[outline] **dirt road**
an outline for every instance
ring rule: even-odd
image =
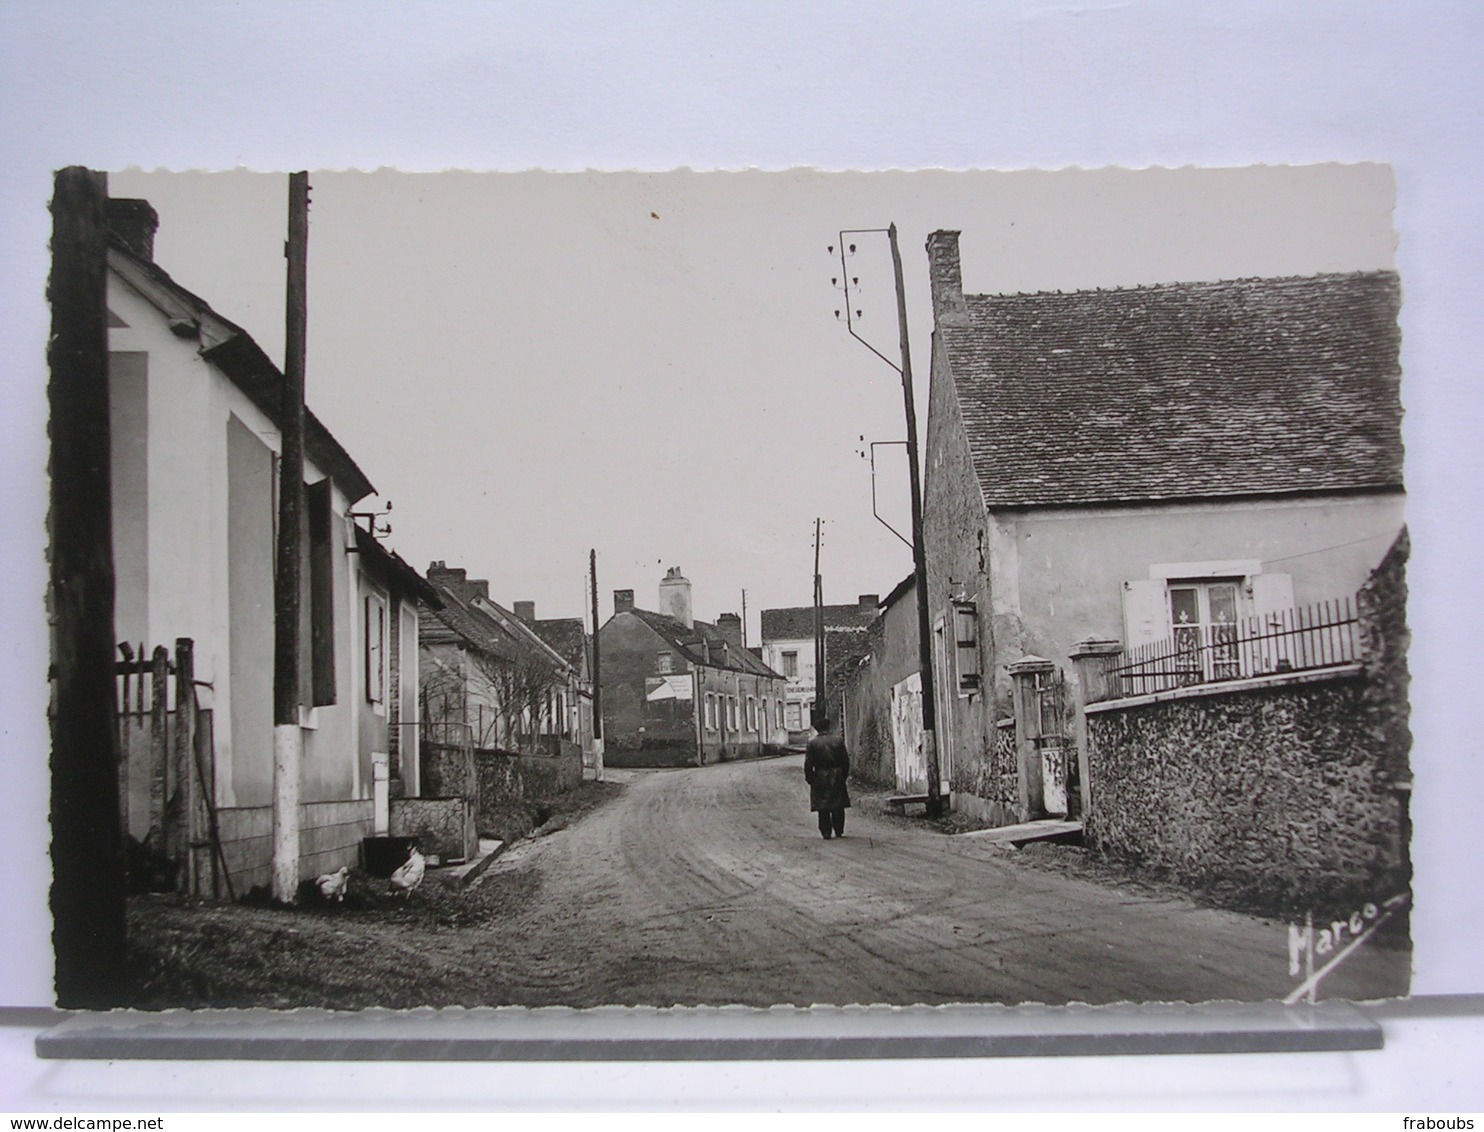
[[[489,961],[517,1000],[584,1006],[602,1004],[940,1003],[956,1001],[1046,1003],[1280,998],[1290,991],[1286,925],[1040,869],[981,839],[949,836],[893,821],[866,805],[851,809],[844,840],[821,840],[808,809],[800,756],[673,771],[610,772],[628,783],[623,795],[564,831],[519,845],[494,865],[491,880],[517,870],[539,872],[541,898],[501,927]],[[1323,996],[1363,999],[1406,993],[1408,955],[1367,945],[1323,984]]]

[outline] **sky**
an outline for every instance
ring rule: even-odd
[[[924,240],[934,228],[960,229],[965,289],[973,294],[1393,267],[1393,174],[1383,164],[1329,166],[1031,172],[377,173],[311,172],[307,400],[379,489],[362,510],[392,501],[390,545],[421,570],[436,558],[488,579],[497,601],[534,600],[540,617],[583,615],[589,547],[598,550],[600,617],[609,616],[613,588],[632,588],[649,608],[667,568],[678,565],[693,584],[697,617],[748,608],[748,640],[756,644],[761,609],[811,602],[814,518],[823,518],[821,566],[827,603],[887,592],[912,569],[909,548],[873,516],[868,444],[906,436],[899,372],[849,336],[840,320],[838,230],[899,227],[920,433],[925,440],[932,326]],[[148,198],[160,214],[155,261],[282,361],[287,178],[263,173],[128,172],[110,174],[111,195]],[[895,295],[885,234],[851,235],[859,334],[888,359],[899,358]],[[911,532],[903,448],[877,448],[877,508],[898,532]]]

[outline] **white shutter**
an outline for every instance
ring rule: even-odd
[[[1260,642],[1253,651],[1255,666],[1259,672],[1282,671],[1292,664],[1293,644],[1288,636],[1267,636],[1282,633],[1294,624],[1292,611],[1295,607],[1292,580],[1290,574],[1255,574],[1251,577],[1253,610]]]
[[[1125,638],[1125,648],[1129,649],[1167,639],[1170,635],[1165,579],[1135,579],[1123,583],[1123,603]]]
[[[1253,613],[1266,621],[1268,615],[1281,611],[1293,609],[1295,604],[1292,579],[1290,575],[1275,573],[1262,573],[1251,576]]]

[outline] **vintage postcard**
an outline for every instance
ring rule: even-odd
[[[58,996],[65,1006],[166,1008],[1203,1002],[1365,1000],[1407,995],[1411,971],[1405,489],[1393,175],[1384,165],[1045,172],[268,173],[63,172],[53,201],[53,809]]]

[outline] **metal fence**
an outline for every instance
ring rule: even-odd
[[[1353,598],[1345,598],[1226,622],[1175,625],[1169,639],[1137,647],[1120,656],[1107,657],[1103,682],[1107,700],[1267,675],[1323,669],[1356,662],[1360,659],[1360,636]]]

